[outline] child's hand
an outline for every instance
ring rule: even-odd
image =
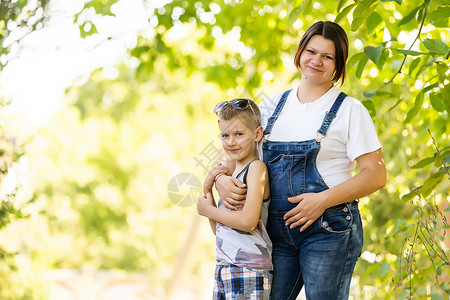
[[[206,196],[201,195],[198,199],[197,206],[197,210],[199,215],[203,216],[208,217],[208,211],[211,207],[215,207],[216,206],[212,194],[208,192]]]
[[[226,175],[231,175],[232,173],[227,167],[221,164],[219,164],[215,166],[208,172],[203,185],[203,190],[204,194],[205,194],[211,191],[214,184],[215,179],[218,174],[222,173]]]

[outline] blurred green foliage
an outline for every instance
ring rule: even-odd
[[[211,1],[175,0],[155,9],[147,31],[139,35],[126,60],[115,67],[118,75],[111,79],[101,68],[92,73],[86,82],[73,85],[67,92],[67,106],[50,126],[41,129],[27,146],[25,153],[31,173],[32,195],[12,206],[2,198],[0,224],[16,223],[0,228],[7,238],[25,230],[34,230],[34,236],[27,237],[10,250],[2,250],[1,274],[17,273],[17,253],[25,252],[30,265],[38,265],[42,268],[78,268],[115,269],[147,271],[154,282],[161,284],[171,279],[171,271],[195,213],[194,206],[183,208],[172,204],[167,195],[167,183],[178,173],[189,172],[202,179],[205,171],[197,160],[209,145],[219,148],[212,106],[221,100],[240,96],[253,97],[258,103],[264,95],[286,90],[299,76],[293,65],[293,57],[300,38],[306,28],[319,19],[337,21],[346,29],[351,43],[347,79],[341,90],[361,100],[371,113],[381,141],[388,174],[387,187],[360,201],[365,233],[364,253],[355,270],[356,287],[351,294],[357,299],[449,299],[449,270],[448,205],[450,146],[448,134],[450,105],[449,28],[450,2],[446,0],[402,1],[359,0]],[[214,260],[213,236],[202,226],[187,272],[195,279],[210,276],[204,262]],[[1,299],[15,299],[29,295],[38,298],[41,292],[30,279],[27,285],[0,274],[2,280]],[[74,18],[82,37],[96,34],[95,18],[86,18],[80,26],[76,19],[85,10],[94,9],[96,14],[113,16],[110,9],[116,1],[89,1]],[[4,24],[16,21],[25,9],[26,1],[2,2],[0,7],[2,43],[9,33]],[[7,161],[1,151],[3,177],[22,151],[15,148]],[[26,291],[7,289],[3,282],[25,286]],[[47,1],[38,1],[35,10],[45,9]],[[7,55],[10,48],[4,46],[1,53]],[[45,27],[45,17],[37,22]],[[3,145],[9,142],[1,136]],[[30,217],[19,221],[24,214]]]
[[[19,41],[25,36],[31,32],[37,30],[42,29],[44,24],[48,21],[46,13],[48,6],[48,0],[27,1],[21,0],[1,0],[0,5],[0,71],[2,70],[9,60],[14,59],[9,55],[12,47],[16,51],[19,47]],[[14,53],[15,58],[19,53]]]

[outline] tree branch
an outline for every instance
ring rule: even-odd
[[[420,38],[420,35],[423,28],[427,13],[428,12],[426,8],[420,25],[418,33],[416,37],[408,50],[411,50],[416,41]],[[404,54],[404,58],[398,70],[388,82],[384,83],[383,87],[384,86],[392,82],[397,75],[400,74],[405,62],[408,55],[406,54]]]

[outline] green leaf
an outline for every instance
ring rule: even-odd
[[[424,39],[423,42],[424,46],[431,52],[433,53],[445,55],[449,52],[449,48],[445,43],[440,40],[436,39]]]
[[[444,300],[444,296],[441,294],[437,294],[432,292],[431,295],[431,300]],[[448,296],[448,295],[449,294],[445,295]]]
[[[442,273],[442,268],[444,267],[445,263],[443,262],[439,264],[436,270],[436,273],[439,277]]]
[[[450,0],[433,0],[433,2],[441,6],[450,6]]]
[[[418,195],[418,190],[423,186],[418,187],[420,188],[414,189],[410,192],[409,193],[402,196],[401,200],[405,202],[408,201]]]
[[[370,90],[368,91],[364,91],[363,94],[366,98],[372,99],[376,94],[376,90]]]
[[[447,72],[449,69],[449,68],[445,63],[441,62],[437,62],[437,66],[436,69],[438,74],[439,82],[440,84],[445,85],[445,81],[448,79]]]
[[[428,12],[427,19],[432,23],[438,23],[442,21],[448,21],[450,14],[450,7],[448,6],[444,7],[440,7],[437,9],[429,13]]]
[[[389,51],[385,49],[383,49],[382,53],[379,59],[377,64],[376,65],[379,70],[382,71],[383,69],[384,64],[386,63],[389,57]]]
[[[360,26],[375,9],[378,4],[378,0],[362,0],[357,6],[353,12],[353,20],[351,24],[351,31],[357,31]]]
[[[442,87],[440,87],[440,92],[442,96],[442,101],[446,106],[446,110],[450,112],[450,84],[447,83],[447,84]]]
[[[347,69],[352,69],[354,65],[360,61],[365,56],[363,52],[360,52],[353,55],[353,56],[348,59],[347,64]]]
[[[422,64],[419,69],[416,73],[414,77],[414,79],[417,79],[419,76],[420,75],[424,72],[423,71],[429,67],[427,64]]]
[[[450,170],[450,166],[444,166],[446,167],[441,167],[440,166],[439,171],[445,174],[448,174]]]
[[[405,300],[410,299],[410,296],[408,291],[407,290],[403,290],[397,297],[396,299],[399,300]]]
[[[363,278],[372,273],[376,270],[379,269],[380,265],[378,263],[374,263],[370,265],[364,272],[361,278]]]
[[[382,0],[382,2],[397,2],[400,6],[402,4],[402,0]]]
[[[373,121],[377,120],[376,119],[376,111],[374,103],[370,100],[365,100],[361,102],[366,108],[368,111]]]
[[[342,10],[339,13],[336,17],[334,21],[336,23],[340,23],[341,20],[346,17],[349,13],[357,4],[355,3],[352,4],[346,7]]]
[[[418,191],[425,197],[427,197],[439,184],[445,177],[445,175],[444,173],[439,171],[435,173],[427,179],[425,181],[422,188]]]
[[[149,52],[150,48],[149,46],[140,46],[135,48],[130,51],[130,55],[131,55],[137,58],[140,58],[143,53]]]
[[[301,15],[302,11],[299,7],[295,7],[290,13],[288,19],[289,24],[291,24],[295,22],[299,17]]]
[[[86,1],[85,8],[93,7],[95,9],[96,13],[103,15],[115,16],[111,11],[111,6],[117,2],[119,0],[107,0],[109,1],[101,0],[92,0],[90,1]]]
[[[408,113],[404,123],[405,124],[409,123],[417,114],[420,110],[421,107],[423,103],[424,95],[421,91],[416,97],[414,105],[412,109],[408,111]]]
[[[443,160],[445,163],[450,164],[450,154],[448,155],[446,155]]]
[[[441,161],[441,160],[445,162],[445,163],[449,163],[450,162],[445,160],[449,158],[446,158],[446,156],[450,156],[450,149],[450,145],[449,147],[445,148],[445,150],[441,150],[441,151],[437,153],[436,158],[437,160]],[[447,148],[448,148],[449,148],[448,150]]]
[[[433,157],[428,157],[424,159],[423,159],[414,165],[410,167],[412,168],[410,169],[414,169],[423,168],[430,164],[434,162],[435,158]]]
[[[284,0],[287,10],[290,11],[295,3],[294,4],[295,0]]]
[[[309,4],[310,4],[311,0],[306,0],[302,2],[290,12],[288,19],[289,24],[293,24],[300,16]]]
[[[430,103],[433,108],[434,109],[439,112],[444,112],[446,108],[445,102],[443,101],[443,97],[441,93],[439,92],[435,93],[430,93],[429,95]]]
[[[406,24],[413,20],[417,13],[417,12],[420,8],[421,7],[417,7],[415,8],[403,18],[401,19],[398,25],[399,26],[405,25]]]
[[[401,49],[392,49],[394,50],[405,55],[413,56],[426,55],[426,53],[419,52],[417,51]]]
[[[424,94],[431,90],[435,88],[438,88],[439,86],[439,84],[438,83],[434,83],[434,84],[428,86],[424,88],[421,92]]]
[[[382,53],[383,48],[381,44],[380,46],[376,47],[371,46],[367,46],[364,48],[364,52],[366,56],[370,59],[376,64],[377,64],[380,57]]]
[[[368,61],[368,58],[365,56],[363,56],[360,60],[358,64],[357,69],[355,75],[360,79],[362,75],[362,73]]]
[[[374,12],[367,18],[366,23],[366,24],[368,31],[369,34],[376,29],[377,26],[383,22],[383,20],[381,16],[376,12]]]
[[[423,16],[425,12],[425,8],[422,6],[425,6],[425,4],[421,6],[416,17],[417,22],[421,22],[421,21],[423,18]]]
[[[403,103],[403,99],[401,97],[393,106],[389,108],[388,112],[389,112],[399,105],[402,101]]]
[[[348,1],[349,0],[340,0],[338,5],[337,8],[337,12],[340,12],[342,8]]]
[[[93,34],[97,33],[97,30],[95,26],[92,22],[86,22],[79,26],[80,31],[80,35],[83,39],[84,38]]]
[[[448,28],[449,26],[449,19],[448,15],[450,8],[450,7],[441,7],[427,14],[427,21],[431,23],[434,27],[441,28]]]
[[[399,96],[394,93],[386,91],[378,90],[377,89],[376,95],[384,98],[385,99],[393,98],[397,99],[398,97]]]
[[[385,276],[388,273],[390,269],[390,264],[388,262],[384,261],[381,265],[378,270],[378,276],[381,277]]]
[[[421,59],[422,58],[417,58],[413,60],[409,66],[408,75],[411,76],[414,71],[419,64]]]

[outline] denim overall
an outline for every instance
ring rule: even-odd
[[[271,194],[267,230],[273,244],[272,260],[274,268],[271,296],[271,300],[295,300],[304,284],[307,300],[348,299],[349,288],[352,275],[356,262],[361,253],[363,241],[362,226],[357,201],[353,201],[329,208],[309,227],[301,233],[299,227],[291,229],[285,225],[284,215],[298,204],[289,203],[288,198],[304,193],[316,193],[329,189],[316,168],[316,160],[320,147],[321,139],[325,138],[327,131],[346,95],[341,92],[326,115],[315,139],[298,142],[283,142],[267,140],[291,90],[287,90],[282,96],[264,131],[263,154],[263,160],[269,169]]]

